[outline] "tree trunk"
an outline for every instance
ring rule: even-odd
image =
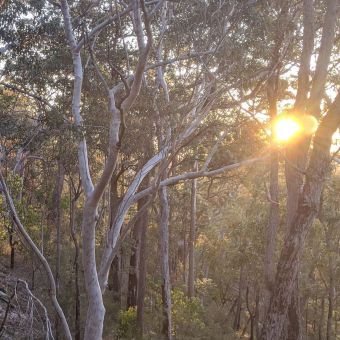
[[[243,299],[242,296],[245,284],[245,275],[244,266],[242,265],[241,269],[240,267],[239,287],[237,303],[236,308],[235,316],[233,325],[233,329],[236,331],[240,330],[241,328],[241,316]]]
[[[335,293],[335,265],[334,261],[333,254],[329,256],[329,277],[328,298],[328,309],[327,322],[326,339],[329,340],[333,340],[334,338],[333,325],[333,321],[334,303],[336,294]]]
[[[80,340],[81,333],[80,326],[80,298],[79,275],[79,245],[77,235],[75,220],[75,210],[77,198],[79,197],[79,194],[72,195],[72,191],[70,187],[70,218],[69,222],[70,226],[70,231],[75,250],[74,265],[75,292],[75,340]]]
[[[148,199],[149,198],[145,197],[138,201],[137,206],[137,213],[141,213],[135,224],[132,235],[133,239],[133,243],[131,251],[130,264],[129,280],[128,289],[128,307],[133,307],[137,306],[138,284],[140,270],[139,270],[141,251],[145,252],[145,244],[143,245],[144,249],[141,250],[141,246],[142,238],[144,243],[145,243],[145,236],[147,225],[147,211],[141,211],[145,209],[144,205],[148,203]],[[144,252],[141,256],[145,256]],[[141,261],[145,261],[144,257]],[[145,269],[145,262],[143,265]]]
[[[56,229],[56,265],[55,274],[56,292],[57,298],[59,298],[60,278],[61,254],[61,199],[64,182],[65,169],[61,160],[58,160],[58,166],[54,190],[52,198],[53,199],[52,203],[53,207],[53,219],[54,225]],[[56,314],[55,324],[56,334],[56,339],[60,338],[59,337],[59,318]]]
[[[138,232],[139,239],[138,248],[138,270],[137,293],[137,330],[139,338],[142,339],[143,335],[144,325],[144,304],[146,284],[146,241],[148,222],[148,212],[146,209],[140,217],[138,223]],[[142,207],[146,204],[147,198],[142,198],[138,203]]]
[[[162,282],[162,295],[163,313],[162,334],[162,338],[168,340],[172,340],[172,332],[171,309],[171,288],[169,266],[169,205],[168,200],[167,187],[163,186],[159,191],[160,204],[161,216],[160,222],[161,244],[161,254]]]
[[[138,272],[138,233],[136,224],[133,230],[133,243],[131,251],[130,260],[130,265],[128,281],[127,307],[127,308],[131,307],[135,307],[137,304],[137,294]]]
[[[279,192],[278,173],[279,169],[278,152],[275,150],[271,152],[270,169],[270,177],[269,198],[270,200],[269,217],[267,228],[266,242],[265,263],[264,280],[265,278],[265,309],[265,315],[269,305],[270,298],[274,283],[275,277],[275,258],[276,238],[277,230],[279,223]]]
[[[114,258],[111,265],[111,271],[110,269],[111,274],[110,287],[113,293],[113,300],[118,303],[120,303],[120,257],[118,254]],[[120,200],[118,192],[118,177],[116,173],[112,177],[110,183],[110,213],[109,211],[110,216],[109,218],[110,224],[110,228],[114,228],[114,218],[116,215],[118,206]]]
[[[301,314],[300,307],[299,284],[299,279],[297,275],[296,281],[294,285],[291,301],[291,302],[288,309],[288,318],[287,333],[286,340],[300,340],[302,336],[302,329]],[[299,267],[299,262],[298,265]]]
[[[128,307],[128,287],[129,283],[130,263],[131,250],[130,247],[130,239],[129,237],[129,242],[121,244],[120,257],[120,306],[122,310],[126,310]]]
[[[10,221],[11,224],[8,231],[9,233],[9,237],[10,253],[10,269],[14,269],[15,263],[15,247],[16,243],[14,240],[14,233],[15,235],[14,228],[14,222]]]
[[[197,200],[197,179],[192,179],[191,198],[191,216],[189,236],[188,244],[189,258],[189,262],[188,285],[188,297],[190,298],[195,295],[194,287],[195,281],[195,261],[194,257],[196,233],[196,228]],[[194,167],[194,171],[198,171],[198,162],[199,161],[195,160]]]
[[[329,173],[330,161],[330,156],[329,152],[333,135],[340,123],[340,94],[338,94],[329,111],[324,118],[321,123],[314,139],[314,146],[306,176],[306,180],[301,194],[299,198],[298,208],[292,222],[291,228],[285,240],[284,246],[281,253],[276,276],[275,285],[268,313],[264,325],[262,340],[280,339],[283,328],[287,317],[288,307],[291,301],[297,275],[299,258],[303,250],[305,240],[312,224],[319,210],[321,194],[326,177]]]
[[[323,332],[324,316],[324,303],[325,301],[324,296],[321,301],[321,315],[319,321],[318,329],[319,333],[319,340],[322,340],[323,338]]]
[[[88,305],[84,339],[87,340],[98,340],[102,339],[102,335],[105,312],[101,291],[99,284],[96,266],[95,255],[95,228],[96,222],[95,218],[97,209],[97,205],[93,206],[88,198],[85,203],[83,212],[82,231],[83,250],[82,252],[85,282],[88,299]]]

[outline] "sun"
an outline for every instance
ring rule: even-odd
[[[286,117],[279,118],[274,124],[274,134],[277,141],[282,142],[287,142],[299,132],[300,132],[301,128],[299,122],[292,117],[288,116],[284,116]]]

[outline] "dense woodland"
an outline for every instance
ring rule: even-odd
[[[340,339],[340,175],[339,169],[340,83],[340,0],[6,0],[0,3],[0,339],[169,339],[331,340]],[[277,127],[280,119],[293,119],[298,126],[288,124],[282,131]]]

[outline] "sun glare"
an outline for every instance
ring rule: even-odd
[[[287,142],[289,140],[298,133],[301,129],[301,128],[298,122],[291,117],[285,117],[281,118],[277,120],[274,126],[274,130],[275,138],[279,141],[283,142]]]

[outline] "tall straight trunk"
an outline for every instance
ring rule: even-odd
[[[55,185],[53,194],[52,198],[53,210],[53,215],[54,225],[56,229],[56,263],[55,274],[56,292],[57,298],[59,298],[60,278],[61,256],[61,242],[62,244],[61,237],[61,199],[64,182],[65,169],[61,160],[58,160],[58,167],[55,181]],[[59,318],[56,314],[55,324],[56,334],[56,339],[60,338],[59,337]]]
[[[120,256],[117,254],[114,258],[111,265],[111,271],[110,269],[111,274],[110,287],[113,293],[113,297],[114,301],[119,303],[120,291]],[[112,177],[110,181],[110,212],[109,219],[110,227],[113,228],[114,222],[114,218],[116,214],[119,203],[118,184],[118,177],[116,173]]]
[[[321,315],[319,319],[318,330],[319,334],[319,340],[323,340],[323,332],[324,316],[324,307],[325,301],[324,297],[322,297],[321,304]]]
[[[183,225],[183,253],[182,257],[183,269],[183,282],[186,286],[187,282],[187,252],[188,254],[187,245],[187,226],[185,222]]]
[[[237,299],[236,310],[233,325],[233,329],[237,331],[241,329],[241,316],[243,300],[243,293],[245,285],[245,272],[244,267],[243,265],[240,269],[239,284],[238,298]]]
[[[76,203],[79,194],[73,195],[70,187],[70,219],[69,221],[71,237],[73,242],[75,251],[74,262],[74,269],[75,291],[75,331],[74,335],[76,340],[80,340],[81,335],[80,320],[80,298],[79,275],[79,253],[80,253],[75,221]]]
[[[335,255],[331,255],[330,257],[329,255],[329,277],[328,298],[328,309],[327,322],[326,339],[329,340],[334,340],[333,322],[334,304],[336,295],[335,292],[335,270],[336,270],[334,258],[332,257]]]
[[[10,254],[10,269],[14,269],[15,263],[15,247],[16,243],[14,240],[15,231],[14,228],[14,223],[12,220],[8,229],[9,236]]]
[[[83,211],[82,232],[82,238],[83,250],[82,252],[84,271],[86,289],[89,302],[87,313],[84,339],[89,340],[98,340],[102,338],[103,326],[105,313],[105,309],[97,274],[95,250],[95,233],[97,204],[93,205],[90,199],[86,199]]]
[[[56,267],[55,271],[56,283],[57,297],[59,293],[60,277],[61,253],[61,199],[64,182],[65,169],[61,161],[59,159],[58,164],[58,168],[56,178],[54,191],[53,196],[53,215],[54,223],[56,230]]]
[[[142,251],[144,252],[142,255],[144,257],[145,249],[145,236],[147,224],[147,209],[143,206],[148,203],[148,198],[144,197],[137,202],[137,211],[140,215],[136,221],[132,233],[133,243],[131,251],[130,264],[129,278],[128,289],[128,307],[133,307],[137,306],[138,284],[140,270],[139,270],[141,251],[141,242],[144,242]],[[146,186],[149,182],[147,180],[147,183],[142,185],[142,188],[146,188]],[[142,261],[146,261],[143,257]],[[143,265],[145,269],[145,264],[143,264]]]
[[[166,185],[159,190],[160,208],[161,213],[160,222],[161,246],[161,257],[162,279],[162,308],[163,312],[162,333],[162,338],[168,340],[172,340],[172,330],[171,307],[171,285],[170,281],[169,258],[169,217],[170,211],[168,199],[167,189]]]
[[[291,301],[297,277],[299,264],[299,259],[303,250],[305,240],[313,222],[318,213],[320,206],[322,192],[325,180],[329,173],[331,159],[329,151],[332,141],[332,136],[340,124],[340,94],[338,94],[334,102],[321,122],[314,138],[313,149],[306,174],[306,178],[302,193],[299,197],[298,208],[295,214],[289,233],[286,238],[279,260],[273,293],[268,313],[264,325],[262,336],[262,340],[280,339],[283,328],[287,318],[288,307]]]
[[[297,171],[297,169],[305,170],[307,159],[307,152],[309,144],[307,140],[302,140],[297,144],[287,148],[286,153],[285,175],[286,179],[287,194],[286,213],[287,234],[289,233],[298,205],[299,196],[302,189],[303,181],[302,172]],[[298,86],[296,99],[294,108],[296,113],[300,115],[305,113],[308,94],[310,86],[309,78],[310,72],[310,61],[314,45],[314,41],[313,14],[314,16],[313,0],[303,0],[303,25],[304,29],[303,38],[303,43],[300,67],[298,77]],[[299,297],[299,276],[297,275],[294,285],[293,293],[288,311],[287,340],[297,340],[301,338],[302,329],[301,322],[300,304]]]
[[[137,294],[138,272],[138,234],[137,227],[135,224],[133,231],[132,238],[133,236],[133,243],[130,256],[130,265],[128,279],[128,285],[127,304],[127,308],[134,307],[137,305]]]
[[[195,263],[194,254],[195,248],[196,230],[197,226],[196,225],[197,203],[197,179],[192,179],[191,196],[191,216],[189,236],[188,244],[189,260],[188,286],[188,297],[190,298],[195,295],[194,289],[195,277]],[[194,167],[194,171],[198,171],[198,162],[199,161],[195,160]]]
[[[124,242],[121,246],[120,255],[120,306],[122,310],[126,310],[128,307],[128,286],[129,282],[130,264],[131,249],[129,244],[124,244]]]
[[[16,164],[13,170],[13,171],[16,175],[20,177],[20,187],[16,196],[16,200],[21,201],[22,199],[23,180],[24,172],[24,167],[25,155],[22,149],[23,148],[19,148],[16,155]],[[14,269],[15,261],[15,247],[17,243],[17,241],[15,241],[15,223],[13,215],[10,212],[10,224],[8,228],[9,239],[10,253],[10,269]]]
[[[137,329],[138,335],[141,340],[143,336],[144,324],[144,305],[146,285],[146,242],[148,222],[148,213],[147,208],[139,218],[138,225],[138,234],[139,238],[138,249],[138,270],[137,293]],[[146,205],[147,198],[145,197],[138,202],[138,204],[141,208],[145,203]]]
[[[265,317],[269,306],[269,302],[273,287],[275,275],[275,255],[277,231],[279,224],[280,211],[279,200],[279,155],[275,145],[274,139],[272,142],[272,148],[270,156],[270,178],[268,194],[269,206],[269,214],[266,232],[266,244],[264,262],[264,284],[265,282],[263,293],[264,302],[263,315]],[[274,136],[274,130],[273,126],[277,115],[277,107],[279,79],[279,70],[275,70],[268,80],[267,85],[268,112],[272,123],[272,133]],[[280,45],[281,39],[277,38],[276,46],[273,52],[272,66],[278,62]]]

